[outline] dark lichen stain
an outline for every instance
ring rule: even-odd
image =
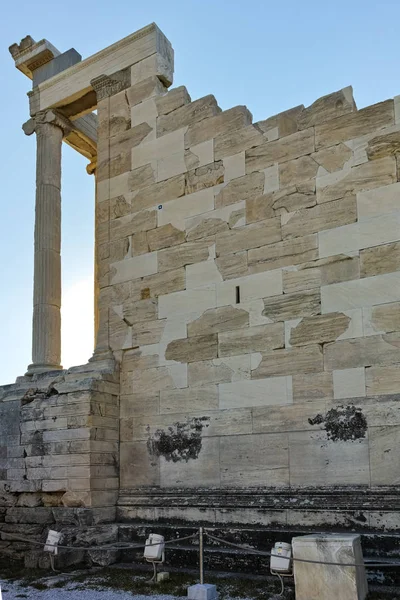
[[[325,423],[325,429],[329,440],[335,441],[355,441],[366,437],[367,425],[367,421],[361,409],[354,406],[339,406],[328,411],[325,417],[319,413],[313,418],[308,419],[309,425],[315,425]]]
[[[203,427],[208,427],[209,417],[190,418],[185,422],[177,422],[168,428],[167,430],[159,429],[148,439],[147,444],[148,450],[151,455],[162,456],[168,461],[176,462],[183,461],[187,462],[191,459],[197,459],[202,447],[202,433]]]

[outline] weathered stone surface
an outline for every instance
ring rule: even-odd
[[[400,465],[396,451],[399,446],[400,438],[400,426],[391,427],[386,424],[381,427],[374,427],[369,430],[370,448],[370,458],[371,484],[377,486],[382,485],[386,485],[388,481],[393,485],[397,485],[400,480],[400,475],[399,470]]]
[[[342,199],[302,210],[289,214],[282,227],[282,238],[295,237],[301,237],[327,229],[331,229],[352,223],[357,221],[357,205],[355,196],[350,196]]]
[[[333,384],[332,373],[326,372],[320,373],[310,373],[305,375],[301,374],[295,375],[293,377],[293,401],[301,403],[320,399],[323,400],[333,399]]]
[[[394,365],[389,367],[370,367],[365,370],[366,382],[366,390],[367,396],[371,396],[391,394],[398,394],[400,387],[400,365]]]
[[[350,323],[350,319],[346,314],[336,312],[324,315],[319,315],[312,317],[303,318],[299,324],[291,330],[290,343],[293,346],[300,346],[315,343],[321,344],[335,340],[346,331]]]
[[[361,250],[360,255],[360,263],[361,277],[369,277],[394,272],[400,270],[400,242],[393,242],[393,243],[381,245]]]
[[[123,310],[123,318],[126,323],[131,326],[135,323],[140,323],[144,321],[148,320],[152,321],[157,318],[157,299],[152,298],[131,302],[124,303]]]
[[[315,206],[316,202],[315,185],[315,181],[301,183],[296,186],[292,186],[286,189],[266,194],[262,196],[254,198],[248,198],[246,201],[246,222],[250,223],[268,218],[272,218],[274,216],[293,212],[298,210]]]
[[[289,375],[313,373],[320,373],[323,369],[323,356],[321,347],[318,345],[313,346],[311,345],[306,347],[277,350],[267,353],[264,352],[261,363],[256,369],[252,371],[252,379]]]
[[[347,161],[351,158],[352,152],[350,148],[342,143],[322,149],[310,156],[328,172],[331,173],[342,169]]]
[[[213,242],[200,241],[198,242],[188,242],[172,248],[169,248],[159,251],[158,257],[159,272],[173,270],[183,266],[208,260],[209,256],[209,247]]]
[[[138,256],[140,257],[127,258],[121,261],[110,264],[110,280],[111,284],[116,284],[140,278],[149,275],[157,273],[158,269],[157,260],[157,253],[147,253],[149,254]]]
[[[154,96],[160,95],[167,92],[167,88],[163,84],[158,77],[153,76],[139,82],[125,90],[126,97],[130,106],[134,106],[147,99]]]
[[[215,138],[214,143],[215,160],[219,160],[226,157],[238,154],[248,149],[259,145],[266,141],[262,133],[262,131],[253,125],[232,132],[222,133]]]
[[[319,168],[319,164],[310,156],[304,156],[297,159],[285,162],[279,165],[279,177],[280,187],[286,187],[306,181],[315,177]]]
[[[216,358],[218,355],[218,345],[217,334],[209,334],[209,335],[190,337],[192,338],[174,340],[168,344],[165,354],[166,359],[186,363]]]
[[[369,134],[383,127],[394,125],[394,105],[393,100],[389,100],[340,117],[321,125],[317,125],[315,131],[317,149],[324,147],[330,146]]]
[[[185,270],[183,267],[163,273],[154,274],[132,282],[130,292],[132,300],[138,300],[146,298],[155,297],[162,295],[180,291],[185,289]]]
[[[199,318],[187,325],[187,332],[189,337],[201,335],[205,335],[238,329],[248,326],[249,322],[249,316],[248,312],[242,309],[230,306],[226,306],[208,310]]]
[[[334,342],[325,346],[324,351],[325,367],[327,370],[355,368],[359,367],[379,365],[388,365],[400,362],[400,334],[397,332],[383,335],[379,335]]]
[[[246,151],[246,172],[250,173],[261,170],[277,162],[283,162],[295,159],[305,155],[310,154],[315,151],[314,138],[314,130],[312,128],[272,141]]]
[[[185,86],[181,86],[170,90],[164,95],[156,97],[155,100],[159,117],[168,114],[185,105],[190,103],[191,99],[189,94]]]
[[[170,224],[167,224],[148,232],[147,237],[148,244],[151,252],[153,251],[174,246],[179,245],[185,242],[185,232],[181,231]]]
[[[205,218],[196,225],[191,228],[187,229],[187,241],[194,241],[202,239],[207,238],[221,232],[230,230],[228,224],[223,219],[208,217],[210,218]]]
[[[304,109],[299,115],[297,119],[299,129],[305,129],[312,126],[320,125],[357,110],[353,97],[353,91],[350,86],[344,89],[322,97],[317,100],[310,106]]]
[[[269,481],[271,485],[279,487],[288,485],[289,481],[288,456],[288,446],[282,443],[278,443],[277,435],[261,435],[254,436],[247,435],[236,437],[226,437],[221,440],[220,454],[221,468],[221,485],[236,487],[239,479],[246,486],[259,486],[261,481]]]
[[[279,217],[262,221],[229,231],[221,233],[216,235],[216,251],[218,256],[235,253],[252,248],[257,248],[266,244],[272,244],[277,241],[281,240],[281,226]]]
[[[146,320],[148,321],[138,323],[137,321],[133,326],[132,333],[132,346],[142,346],[159,343],[165,328],[166,322],[165,320],[158,320],[150,321]]]
[[[250,249],[248,253],[248,261],[251,272],[255,273],[287,266],[299,264],[318,258],[318,235],[311,235],[303,238],[298,238],[291,240],[284,240],[284,241],[254,249]]]
[[[128,174],[128,179],[126,184],[126,191],[124,188],[121,190],[118,188],[123,186],[121,181],[121,186],[113,186],[117,188],[112,195],[116,195],[125,193],[125,191],[133,192],[140,189],[152,185],[156,180],[156,176],[154,168],[151,164],[148,164],[135,168]],[[144,204],[144,209],[151,205],[149,204]],[[137,208],[136,210],[141,210],[141,208]]]
[[[134,480],[136,485],[143,486],[159,485],[159,470],[158,461],[148,453],[147,447],[145,442],[136,442],[129,441],[125,442],[121,442],[120,453],[120,483],[122,488],[131,488]]]
[[[186,175],[186,186],[185,190],[187,194],[193,193],[202,189],[215,186],[224,182],[224,166],[222,161],[218,161],[216,162],[202,166],[190,171]]]
[[[190,126],[185,136],[185,146],[189,147],[194,145],[216,137],[220,134],[229,131],[233,132],[252,124],[252,115],[245,106],[237,106],[205,120],[200,123],[196,123]]]
[[[228,185],[221,190],[215,199],[215,207],[218,208],[236,203],[262,194],[264,189],[264,180],[265,178],[264,173],[253,173],[253,174],[240,177],[228,183]]]
[[[110,240],[117,240],[139,232],[146,231],[153,229],[157,226],[157,214],[155,210],[145,210],[138,213],[128,214],[127,215],[111,221],[110,226]]]
[[[294,319],[300,317],[308,317],[318,315],[321,310],[321,301],[320,290],[312,290],[299,293],[288,294],[264,299],[264,307],[263,315],[274,321],[282,321]]]
[[[360,277],[359,257],[351,257],[344,255],[340,255],[318,260],[299,266],[297,271],[291,270],[283,270],[283,287],[284,293],[298,292],[348,280],[357,279]]]
[[[247,252],[245,251],[237,253],[233,254],[230,254],[220,257],[215,260],[216,265],[224,280],[229,279],[245,276],[248,272],[248,267]]]
[[[168,114],[158,117],[157,122],[157,133],[158,137],[186,126],[192,125],[214,116],[220,112],[215,96],[209,95],[174,110]],[[195,141],[185,146],[187,147],[199,143]]]
[[[171,178],[164,182],[156,183],[153,185],[147,185],[147,187],[140,185],[137,187],[143,188],[132,198],[132,210],[135,212],[148,208],[152,208],[184,195],[185,191],[185,175],[182,174]]]
[[[339,370],[334,370],[332,374],[333,378],[334,398],[336,400],[351,398],[358,398],[365,397],[366,393],[365,378],[365,369],[363,368],[354,368]]]
[[[397,181],[396,166],[396,162],[394,157],[386,157],[375,161],[364,163],[354,167],[350,170],[346,170],[324,176],[317,178],[317,203],[329,202],[341,198],[346,195],[391,184]]]
[[[325,413],[325,401],[321,400],[315,400],[311,402],[279,405],[267,407],[255,407],[253,411],[253,428],[255,433],[280,433],[284,432],[308,430],[323,428],[322,424],[311,425],[308,419],[313,419],[318,412]],[[279,380],[282,378],[270,378],[270,381]],[[252,380],[260,383],[263,381],[268,382],[268,380]],[[308,374],[307,377],[316,377],[312,374]]]
[[[161,391],[160,398],[160,414],[177,413],[189,413],[194,411],[211,410],[216,410],[219,408],[218,401],[218,389],[216,385],[208,385],[201,387],[187,388],[176,390]]]
[[[370,315],[365,314],[364,319],[364,324],[365,330],[368,326],[371,332],[381,333],[382,332],[389,333],[395,331],[400,331],[400,302],[395,302],[372,307]]]
[[[367,220],[370,218],[395,212],[400,210],[400,181],[393,184],[367,191],[361,192],[357,194],[357,200],[358,220]]]
[[[214,359],[215,360],[193,362],[188,364],[188,382],[189,386],[204,386],[213,383],[222,383],[235,382],[250,379],[251,365],[251,355],[239,356],[241,355]]]
[[[386,156],[390,156],[395,155],[400,153],[400,132],[396,131],[388,134],[384,134],[372,139],[368,142],[367,151],[367,155],[370,160],[375,160]]]
[[[246,328],[235,331],[227,331],[218,335],[219,348],[218,353],[219,357],[245,354],[255,352],[261,352],[284,347],[284,327],[282,323],[274,323]]]
[[[274,129],[277,129],[277,138],[285,137],[298,131],[298,118],[304,109],[304,105],[300,105],[293,108],[282,112],[256,124],[265,134]]]

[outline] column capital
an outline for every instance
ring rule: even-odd
[[[37,133],[41,125],[48,124],[58,127],[63,131],[63,136],[66,137],[73,130],[73,126],[70,120],[63,115],[58,111],[54,109],[51,109],[39,112],[22,125],[22,128],[25,134],[29,136],[36,132]]]
[[[118,72],[117,72],[110,76],[108,75],[101,75],[91,80],[90,83],[96,93],[97,99],[99,101],[116,94],[130,87],[131,81],[130,69],[124,69]]]

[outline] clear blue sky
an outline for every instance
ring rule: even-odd
[[[308,105],[319,97],[348,85],[353,85],[356,102],[360,108],[400,94],[398,49],[400,12],[400,0],[338,0],[331,2],[316,0],[273,2],[266,0],[154,0],[150,2],[134,2],[126,0],[100,0],[88,3],[69,0],[61,4],[50,0],[3,2],[0,25],[1,129],[0,165],[2,185],[0,231],[0,384],[12,383],[17,375],[23,375],[31,358],[31,334],[35,173],[35,139],[24,135],[20,127],[29,117],[26,93],[30,88],[30,81],[15,69],[7,47],[28,34],[38,40],[45,37],[61,51],[74,47],[85,58],[153,21],[157,23],[172,43],[175,50],[175,85],[186,85],[193,100],[212,92],[224,110],[239,104],[247,105],[257,121],[302,103]],[[82,293],[82,304],[90,305],[90,280],[93,268],[93,179],[84,172],[87,161],[64,145],[63,166],[63,227],[62,236],[63,293],[66,297]],[[84,338],[82,322],[89,317],[75,308],[76,327],[69,325],[69,342],[75,339],[77,348],[90,347],[90,339]],[[77,363],[83,362],[87,357],[77,351]],[[74,359],[69,355],[63,359],[66,367]]]

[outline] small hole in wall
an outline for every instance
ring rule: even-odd
[[[236,286],[236,304],[239,304],[240,302],[240,287],[238,286]]]

